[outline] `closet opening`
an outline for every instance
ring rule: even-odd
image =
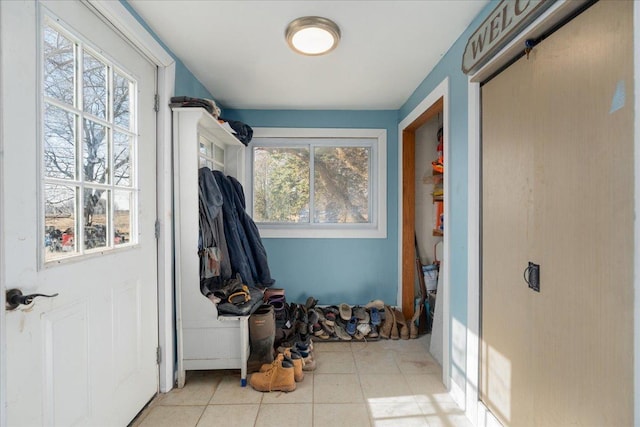
[[[447,145],[444,115],[444,96],[440,96],[405,127],[401,127],[402,137],[402,234],[401,296],[402,308],[405,317],[412,316],[420,300],[422,284],[427,291],[425,299],[425,311],[427,315],[427,326],[432,334],[430,352],[443,366],[443,315],[442,311],[434,316],[438,297],[444,295],[437,288],[438,284],[444,288],[442,277],[438,280],[439,266],[444,256],[445,211],[444,192],[445,173],[447,160],[443,149]],[[443,308],[443,300],[437,306]]]

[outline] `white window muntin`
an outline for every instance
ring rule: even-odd
[[[224,171],[225,145],[219,142],[217,138],[204,130],[200,130],[198,135],[199,151],[199,167],[207,167],[212,170]]]
[[[386,129],[295,128],[255,128],[251,146],[276,146],[286,148],[298,148],[312,144],[316,146],[339,146],[370,147],[369,206],[370,221],[366,223],[286,223],[257,223],[262,237],[269,238],[386,238],[386,209],[386,178]],[[247,194],[248,211],[253,213],[253,150],[249,150],[251,154],[247,158],[248,182],[250,183],[245,190]],[[313,160],[312,150],[310,151],[310,164]],[[310,185],[313,185],[313,173],[310,177]],[[310,216],[312,204],[310,199]]]
[[[75,230],[75,250],[69,255],[57,258],[46,260],[44,242],[42,238],[38,238],[42,264],[49,266],[95,254],[135,246],[138,242],[138,197],[139,189],[137,175],[138,145],[137,130],[137,81],[133,76],[104,55],[96,48],[85,42],[64,26],[56,17],[45,14],[39,39],[40,61],[40,120],[39,155],[41,183],[40,198],[41,202],[39,228],[39,236],[45,236],[45,195],[44,187],[48,185],[61,185],[76,189],[74,208]],[[74,159],[75,175],[73,179],[59,178],[47,176],[44,161],[45,109],[47,105],[66,111],[75,117],[74,133],[75,153]],[[47,27],[59,33],[73,43],[74,75],[74,99],[72,104],[47,96],[44,89],[44,32]],[[105,183],[85,180],[82,166],[83,158],[83,120],[89,120],[107,128],[106,134],[109,172]],[[95,248],[85,248],[84,208],[83,204],[85,189],[87,187],[104,191],[107,196],[108,211],[106,225],[106,245]],[[106,84],[107,92],[106,119],[84,110],[83,77],[84,66],[83,61],[85,52],[103,63],[107,66]],[[129,185],[116,185],[114,178],[115,168],[114,131],[130,138],[129,159]],[[129,128],[118,125],[114,119],[114,81],[116,74],[129,81]],[[115,245],[115,193],[129,193],[129,242]]]

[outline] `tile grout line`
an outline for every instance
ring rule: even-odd
[[[354,346],[350,345],[350,348],[355,369],[358,380],[358,382],[368,419],[369,427],[374,425],[372,416],[373,414],[369,410],[369,406],[363,390],[362,385],[361,373],[357,363],[356,362],[356,358]]]

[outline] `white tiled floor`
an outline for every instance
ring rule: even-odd
[[[158,396],[133,423],[131,427],[185,427],[222,426],[226,427],[291,426],[339,427],[380,426],[400,427],[409,426],[441,426],[446,427],[471,426],[464,414],[451,399],[441,382],[441,368],[427,352],[429,336],[423,336],[416,340],[382,340],[374,342],[314,342],[317,371],[305,373],[305,377],[294,392],[288,393],[260,393],[250,387],[240,388],[239,371],[193,371],[188,373],[186,387]]]

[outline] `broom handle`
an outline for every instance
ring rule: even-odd
[[[419,280],[420,290],[421,295],[420,300],[421,304],[423,304],[427,296],[427,292],[425,283],[424,276],[422,269],[422,265],[420,257],[419,247],[418,244],[417,235],[414,234],[415,247],[416,253],[416,264],[417,272]]]

